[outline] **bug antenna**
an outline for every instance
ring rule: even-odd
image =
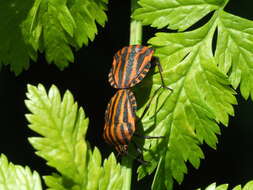
[[[134,136],[141,138],[148,139],[155,139],[166,138],[166,136],[151,136],[141,135],[137,133],[134,133]]]
[[[145,136],[138,136],[143,138],[146,139],[153,139],[166,138],[165,136],[147,136],[143,135]]]
[[[144,109],[144,110],[141,116],[138,120],[142,120],[147,112],[151,104],[151,103],[153,100],[155,96],[158,92],[163,86],[161,86],[157,89],[156,89],[154,93],[150,99],[148,103]]]

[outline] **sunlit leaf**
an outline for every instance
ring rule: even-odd
[[[3,190],[15,190],[13,189],[20,190],[42,190],[42,186],[41,184],[40,177],[36,171],[32,172],[31,171],[28,166],[24,167],[23,167],[19,165],[15,165],[11,163],[8,161],[6,156],[2,154],[0,156],[0,189]]]
[[[229,186],[228,184],[224,184],[222,185],[216,186],[216,183],[214,183],[205,188],[205,190],[228,190],[228,186]],[[233,188],[232,190],[251,190],[253,187],[253,181],[249,181],[242,189],[241,185],[239,185]],[[201,190],[199,187],[197,190]]]
[[[230,88],[230,84],[225,74],[218,70],[212,52],[212,40],[215,29],[214,19],[202,27],[193,31],[182,33],[157,33],[156,36],[149,41],[156,49],[155,55],[159,57],[163,68],[163,75],[167,85],[173,89],[172,92],[165,89],[161,90],[156,99],[151,105],[148,113],[142,121],[145,131],[149,131],[148,135],[155,136],[166,136],[166,139],[154,140],[145,140],[145,148],[150,149],[144,153],[144,159],[153,163],[139,168],[139,179],[153,171],[159,162],[159,167],[156,172],[156,176],[163,176],[164,181],[159,180],[155,183],[164,183],[168,189],[172,182],[172,176],[181,184],[184,174],[188,172],[185,162],[189,161],[195,168],[199,167],[200,161],[204,156],[202,151],[199,146],[204,142],[215,149],[217,143],[217,139],[216,135],[220,133],[218,123],[228,124],[229,115],[233,115],[234,113],[232,104],[236,104],[236,100],[234,96],[235,92]],[[153,78],[153,84],[151,94],[161,85],[160,75],[156,74]],[[145,88],[149,88],[150,84],[144,84]],[[137,95],[141,92],[137,91]]]
[[[83,109],[78,107],[72,95],[68,90],[61,99],[59,91],[55,86],[51,87],[48,93],[42,85],[38,85],[38,87],[28,85],[28,89],[26,105],[31,112],[30,114],[25,115],[30,123],[28,127],[42,136],[40,137],[32,137],[28,139],[36,150],[36,154],[45,159],[48,165],[55,168],[60,174],[54,174],[50,176],[45,176],[44,178],[49,189],[62,190],[71,188],[72,189],[114,189],[116,190],[122,187],[123,180],[121,174],[121,168],[117,163],[113,153],[108,159],[104,161],[103,166],[100,151],[96,148],[92,151],[89,144],[84,140],[88,125],[88,120],[85,116]]]
[[[134,12],[133,17],[138,20],[141,20],[144,25],[150,25],[153,27],[160,28],[167,27],[171,29],[178,30],[182,31],[188,28],[194,24],[206,15],[212,11],[216,10],[222,7],[226,1],[224,0],[178,0],[177,1],[173,0],[140,0],[139,3],[142,6]]]
[[[242,95],[246,100],[250,94],[253,100],[253,21],[249,20],[224,12],[220,12],[218,22],[218,33],[217,48],[215,54],[216,59],[220,69],[225,73],[228,73],[230,81],[234,88],[237,88],[240,84],[240,90]]]

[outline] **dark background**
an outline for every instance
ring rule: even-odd
[[[107,75],[111,65],[113,54],[123,46],[128,45],[129,31],[129,27],[130,5],[129,1],[110,1],[108,15],[108,21],[105,28],[99,27],[99,33],[94,41],[88,47],[84,47],[75,54],[75,63],[69,64],[71,65],[62,72],[53,65],[48,65],[45,60],[44,56],[40,56],[37,63],[31,63],[29,70],[24,72],[17,77],[9,71],[9,68],[3,68],[0,74],[0,104],[1,122],[0,145],[0,152],[5,154],[12,163],[23,165],[29,165],[33,170],[37,170],[42,176],[50,173],[53,170],[45,165],[45,161],[34,155],[33,149],[26,139],[30,136],[36,135],[27,128],[27,121],[23,115],[29,111],[25,108],[24,102],[27,84],[37,85],[40,82],[48,89],[53,83],[59,88],[62,94],[68,89],[72,92],[78,104],[84,108],[90,122],[87,138],[92,146],[98,146],[104,155],[108,155],[112,149],[105,144],[101,137],[102,132],[104,112],[107,103],[114,92],[107,82]],[[234,186],[238,184],[244,184],[253,178],[253,153],[252,148],[253,142],[252,113],[253,105],[251,100],[246,101],[238,94],[238,106],[235,106],[235,117],[231,117],[229,127],[222,127],[222,134],[219,138],[219,144],[216,151],[204,145],[203,147],[206,159],[202,161],[199,170],[193,168],[188,163],[188,174],[181,186],[175,184],[175,190],[186,190],[194,189],[198,187],[205,187],[212,182],[216,182],[219,184],[228,183]],[[227,6],[226,10],[234,14],[253,20],[252,6],[249,5],[251,1],[231,1]],[[136,182],[134,177],[134,187],[131,189],[149,189],[152,180],[152,176],[145,180]],[[154,34],[154,30],[145,28],[144,42]]]

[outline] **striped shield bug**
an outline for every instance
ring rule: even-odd
[[[107,107],[105,114],[105,123],[103,136],[106,142],[115,146],[115,148],[119,154],[123,155],[127,153],[128,147],[128,145],[131,140],[134,133],[136,129],[136,109],[137,105],[136,104],[136,100],[134,95],[130,90],[126,89],[121,89],[123,90],[118,90],[115,94],[111,99]]]
[[[154,51],[155,50],[151,47],[144,46],[140,45],[129,45],[131,46],[127,46],[116,52],[116,54],[114,55],[112,67],[110,71],[108,76],[110,85],[118,89],[123,89],[132,87],[142,81],[142,79],[146,76],[152,65],[157,65],[158,67],[161,78],[162,86],[171,90],[171,89],[165,86],[162,74],[162,68],[159,62],[157,57],[153,57]]]
[[[128,89],[119,89],[111,99],[107,106],[105,114],[105,124],[104,128],[103,137],[108,144],[114,145],[117,152],[121,155],[128,155],[128,145],[132,140],[133,135],[140,136],[148,139],[157,138],[162,138],[162,136],[158,136],[154,137],[150,136],[144,136],[135,134],[136,129],[137,117],[136,115],[137,105],[135,97],[132,91]],[[139,147],[134,143],[134,144],[137,149],[140,153]],[[139,161],[143,163],[145,162],[139,159]]]

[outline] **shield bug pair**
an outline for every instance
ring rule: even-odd
[[[160,73],[162,85],[161,87],[171,90],[171,89],[165,86],[162,74],[162,69],[160,64],[157,60],[152,63],[151,61],[153,57],[154,49],[150,47],[138,45],[130,45],[119,50],[115,55],[113,59],[112,67],[108,76],[109,78],[109,83],[115,88],[119,89],[116,93],[111,99],[107,107],[105,114],[105,123],[103,136],[106,142],[115,146],[116,151],[121,155],[125,155],[128,154],[128,145],[131,141],[132,137],[135,133],[136,129],[137,117],[136,115],[137,105],[135,97],[133,93],[129,88],[130,88],[141,82],[143,78],[147,75],[152,65],[153,64],[157,65]],[[142,118],[150,105],[148,104],[145,109],[141,117]],[[143,138],[162,138],[160,137],[151,137],[147,136]],[[150,102],[151,102],[154,96],[153,95]]]

